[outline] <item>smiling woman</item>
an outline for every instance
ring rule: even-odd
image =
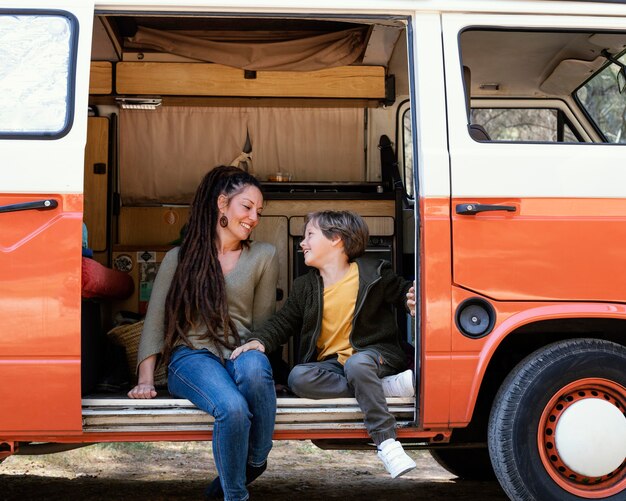
[[[187,399],[215,418],[213,444],[219,476],[208,488],[207,495],[219,496],[226,492],[228,499],[247,499],[246,485],[265,470],[267,457],[272,446],[276,401],[270,363],[264,354],[256,352],[235,361],[226,360],[233,349],[246,339],[252,329],[274,312],[278,268],[275,248],[269,244],[249,241],[250,233],[258,223],[263,201],[260,185],[254,177],[238,168],[221,166],[210,171],[201,182],[192,203],[188,228],[181,245],[167,253],[155,281],[139,348],[138,384],[128,393],[130,398],[147,399],[156,397],[154,374],[157,364],[169,366],[168,387],[173,395]]]

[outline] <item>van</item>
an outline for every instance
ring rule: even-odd
[[[123,346],[121,368],[130,365],[154,277],[163,254],[175,245],[186,219],[191,196],[203,174],[216,164],[241,165],[263,181],[267,204],[253,238],[275,244],[280,256],[278,304],[288,296],[292,280],[305,270],[298,246],[305,214],[316,209],[349,209],[364,215],[371,232],[368,253],[390,260],[398,273],[417,281],[417,318],[397,315],[415,374],[417,396],[387,401],[399,424],[398,436],[407,448],[426,448],[449,471],[467,480],[496,477],[510,499],[574,500],[587,499],[620,500],[626,496],[626,212],[626,4],[608,1],[358,1],[144,0],[0,0],[0,397],[0,461],[10,455],[54,452],[96,442],[210,440],[213,419],[162,389],[153,401],[129,401],[120,380],[112,377],[117,346]],[[324,448],[371,448],[355,399],[311,400],[279,397],[275,439],[310,440]],[[288,368],[299,361],[294,342],[277,356]]]

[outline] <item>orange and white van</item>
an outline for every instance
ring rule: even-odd
[[[107,386],[108,340],[122,343],[131,359],[141,324],[119,325],[120,318],[141,319],[162,254],[174,245],[187,216],[190,197],[202,175],[214,165],[234,162],[254,172],[264,183],[267,205],[254,238],[273,242],[280,252],[279,304],[289,294],[292,279],[304,270],[298,247],[304,216],[313,209],[336,208],[355,210],[365,217],[373,234],[367,251],[392,261],[397,272],[417,281],[418,309],[415,321],[398,314],[414,363],[416,397],[388,399],[406,448],[427,448],[443,466],[464,479],[496,476],[509,498],[517,500],[623,500],[626,496],[626,97],[626,3],[613,1],[481,1],[228,0],[0,0],[0,461],[10,455],[54,452],[98,442],[208,440],[213,419],[162,389],[153,401],[130,401],[122,387]],[[312,439],[319,447],[370,447],[355,399],[313,400],[279,397],[275,439]],[[291,344],[281,355],[285,364],[297,363],[297,348]]]

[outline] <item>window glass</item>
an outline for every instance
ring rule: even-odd
[[[61,135],[68,127],[71,121],[71,110],[70,103],[72,87],[71,69],[73,58],[73,27],[70,18],[58,15],[0,15],[0,108],[0,136],[36,137]]]
[[[402,114],[402,151],[403,159],[402,164],[403,168],[404,182],[405,189],[409,198],[413,199],[415,198],[413,176],[413,149],[412,126],[410,108]]]
[[[472,112],[472,123],[478,124],[484,127],[492,141],[520,141],[559,142],[559,133],[558,110],[554,109],[528,108],[474,108]],[[563,142],[579,142],[567,124],[563,124]]]
[[[626,143],[626,122],[625,118],[626,108],[626,93],[620,93],[617,80],[617,75],[619,68],[616,64],[611,64],[597,73],[575,92],[577,98],[608,142],[613,143]],[[626,54],[619,58],[620,62],[626,63]]]
[[[564,124],[564,142],[579,142],[579,140],[573,132],[569,125],[568,124]]]

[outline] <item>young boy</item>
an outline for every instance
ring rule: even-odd
[[[251,340],[234,351],[231,358],[251,349],[272,352],[296,333],[300,333],[300,358],[304,363],[295,366],[289,376],[289,386],[297,396],[313,399],[355,397],[363,413],[367,431],[377,446],[378,454],[393,479],[417,466],[396,439],[396,420],[388,410],[385,396],[414,396],[412,371],[406,369],[405,356],[399,342],[394,306],[404,309],[407,296],[411,300],[410,311],[415,312],[411,283],[392,273],[390,262],[363,258],[369,233],[366,223],[356,214],[345,211],[323,211],[310,214],[306,217],[304,237],[300,245],[304,252],[305,263],[315,269],[294,281],[293,290],[284,306],[258,329],[253,332]]]

